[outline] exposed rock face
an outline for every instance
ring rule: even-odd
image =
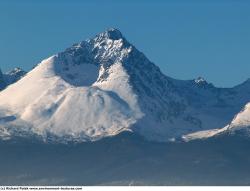
[[[14,68],[14,69],[10,71],[7,73],[3,74],[0,68],[0,90],[2,90],[7,87],[7,86],[16,82],[22,78],[26,73],[26,72],[19,68]]]

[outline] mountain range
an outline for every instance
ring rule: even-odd
[[[73,141],[78,142],[95,141],[107,137],[114,136],[127,131],[143,137],[147,140],[159,142],[180,141],[188,141],[196,139],[204,139],[223,134],[242,132],[247,136],[250,123],[250,80],[231,88],[219,88],[200,77],[193,80],[178,80],[167,76],[141,52],[128,42],[118,29],[111,28],[99,34],[92,38],[73,45],[65,50],[44,60],[27,73],[20,69],[16,69],[9,73],[5,74],[0,73],[0,88],[4,90],[0,91],[0,137],[4,140],[8,140],[14,137],[27,137],[34,136],[45,141],[49,140],[63,142]]]

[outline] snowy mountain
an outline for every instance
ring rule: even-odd
[[[7,87],[7,86],[16,82],[23,77],[26,73],[26,72],[19,68],[14,68],[14,69],[4,74],[3,74],[1,70],[0,71],[0,90],[2,90]]]
[[[121,32],[116,29],[110,29],[88,40],[76,44],[62,52],[44,60],[20,80],[8,87],[0,93],[0,135],[6,139],[16,136],[35,135],[46,140],[52,137],[57,140],[87,141],[100,139],[104,137],[116,135],[124,131],[131,131],[153,141],[170,141],[178,139],[191,139],[208,137],[222,131],[233,118],[250,99],[250,80],[232,88],[217,88],[200,77],[193,80],[178,80],[165,76],[155,64],[148,60],[144,54],[139,51],[125,39]]]

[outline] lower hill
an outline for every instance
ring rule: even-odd
[[[98,141],[79,144],[50,144],[32,140],[13,139],[0,142],[1,157],[0,158],[0,185],[103,185],[250,185],[250,157],[249,152],[250,140],[243,136],[237,135],[219,136],[204,140],[197,140],[188,142],[158,143],[146,141],[142,137],[126,132],[113,137],[102,139]]]

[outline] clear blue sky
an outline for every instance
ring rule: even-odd
[[[105,0],[93,0],[89,1],[71,0],[21,0],[1,0],[0,5],[0,67],[3,71],[7,71],[14,67],[19,66],[28,70],[43,59],[68,47],[72,44],[93,36],[109,27],[118,28],[130,42],[143,52],[152,61],[159,66],[165,75],[180,79],[191,79],[201,76],[220,87],[229,87],[238,84],[250,77],[250,1],[246,0],[162,0]]]

